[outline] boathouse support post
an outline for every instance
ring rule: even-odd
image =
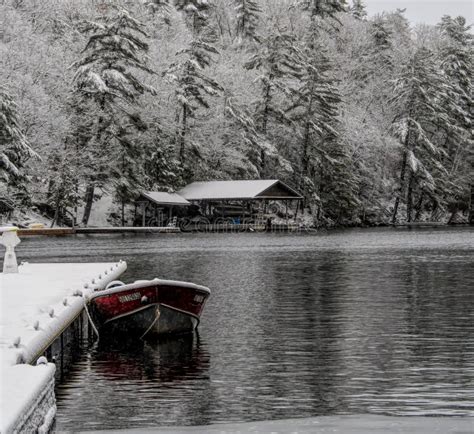
[[[469,217],[469,223],[470,225],[474,225],[474,182],[472,185],[471,183],[470,196]]]
[[[146,203],[144,202],[143,201],[141,205],[142,211],[142,227],[145,227],[146,223]]]

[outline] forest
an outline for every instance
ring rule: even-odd
[[[464,222],[468,217],[474,174],[472,124],[473,32],[464,17],[443,16],[437,25],[411,25],[400,9],[369,17],[362,0],[40,0],[0,0],[0,60],[0,198],[18,209],[47,209],[57,221],[61,215],[77,214],[78,223],[86,226],[95,203],[104,194],[112,197],[117,214],[126,209],[142,190],[174,191],[195,180],[280,179],[304,195],[304,205],[316,226],[367,225],[422,221]]]

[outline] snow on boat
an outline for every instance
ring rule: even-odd
[[[184,333],[194,331],[198,325],[206,301],[210,294],[210,290],[206,287],[187,282],[154,279],[137,281],[131,284],[125,284],[119,281],[112,282],[103,290],[95,292],[89,296],[89,311],[93,322],[100,334],[113,334],[132,335],[141,337],[173,333]]]

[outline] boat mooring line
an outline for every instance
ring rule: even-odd
[[[85,297],[84,298],[84,307],[88,320],[91,325],[93,330],[97,336],[98,340],[100,338],[99,333],[92,319],[87,306],[87,301]]]
[[[157,306],[157,314],[156,312],[155,318],[151,324],[144,333],[140,337],[140,339],[143,339],[144,337],[152,328],[161,315],[161,313],[159,309],[159,303]]]

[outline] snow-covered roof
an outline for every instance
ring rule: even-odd
[[[158,192],[145,191],[141,193],[145,198],[157,204],[162,205],[166,205],[187,206],[191,204],[183,197],[176,193]]]
[[[188,185],[178,192],[183,197],[188,200],[238,200],[261,199],[301,199],[302,197],[294,190],[279,180],[239,180],[237,181],[221,181],[195,182]]]

